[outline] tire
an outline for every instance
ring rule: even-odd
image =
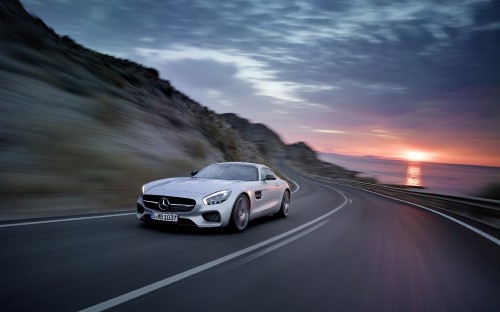
[[[231,214],[230,225],[231,229],[238,233],[244,232],[249,223],[250,207],[249,200],[245,195],[241,194],[236,200]]]
[[[281,204],[281,205],[280,209],[276,215],[279,217],[283,218],[287,218],[289,214],[290,204],[290,192],[287,190],[285,190]]]

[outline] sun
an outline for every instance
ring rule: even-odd
[[[411,161],[418,162],[427,160],[428,157],[427,157],[426,153],[421,152],[417,151],[408,151],[407,153],[406,151],[406,156],[405,158],[409,161]]]

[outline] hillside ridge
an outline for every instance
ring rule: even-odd
[[[142,184],[151,180],[171,176],[188,175],[192,169],[198,169],[210,163],[224,161],[246,161],[271,164],[277,154],[289,153],[292,160],[294,147],[285,145],[276,133],[263,124],[254,124],[234,114],[218,114],[176,89],[168,80],[161,79],[156,69],[88,49],[67,36],[60,36],[39,18],[28,13],[18,0],[0,1],[0,103],[2,108],[0,134],[1,169],[0,198],[4,204],[0,212],[0,216],[19,217],[36,207],[42,215],[100,211],[132,206]],[[315,156],[309,159],[316,162]]]

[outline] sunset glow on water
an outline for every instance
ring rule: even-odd
[[[408,166],[406,173],[406,180],[405,185],[408,186],[417,187],[421,187],[423,186],[422,175],[422,169],[420,163],[409,163]]]
[[[411,161],[372,157],[360,157],[335,154],[319,154],[320,159],[343,167],[352,170],[360,172],[360,175],[376,178],[379,183],[399,185],[405,185],[411,187],[423,187],[425,192],[464,196],[469,196],[473,195],[486,186],[500,180],[500,167],[493,167],[462,165]]]

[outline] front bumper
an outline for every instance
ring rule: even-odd
[[[214,205],[205,205],[197,201],[197,203],[193,209],[189,212],[166,212],[159,210],[147,208],[142,201],[142,196],[139,196],[137,203],[136,215],[139,220],[163,223],[168,224],[193,225],[202,228],[209,228],[226,227],[229,222],[232,210],[232,202],[231,198],[220,204]],[[178,222],[169,222],[157,221],[151,218],[151,215],[155,212],[174,214],[178,215]]]

